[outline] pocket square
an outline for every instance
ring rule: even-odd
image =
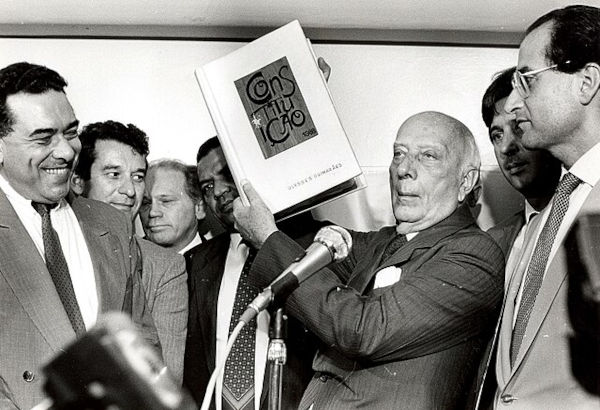
[[[389,266],[377,272],[375,279],[373,288],[376,289],[385,287],[390,286],[398,282],[401,276],[402,271],[400,267],[393,266]]]

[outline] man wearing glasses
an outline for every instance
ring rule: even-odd
[[[537,228],[532,229],[525,238],[523,256],[511,280],[506,285],[507,292],[502,313],[495,368],[498,383],[493,408],[530,409],[600,409],[597,387],[600,383],[600,368],[596,357],[585,356],[586,367],[583,373],[589,382],[584,382],[574,369],[573,362],[581,353],[573,349],[573,313],[570,309],[569,278],[582,271],[572,266],[574,252],[566,252],[563,245],[571,227],[579,215],[600,209],[600,116],[600,9],[586,6],[571,6],[550,12],[536,20],[528,29],[519,49],[518,67],[512,79],[513,90],[506,100],[505,110],[515,115],[517,126],[522,135],[521,143],[525,148],[547,150],[563,164],[563,174],[551,204],[539,214]],[[587,326],[597,332],[598,322],[588,322]]]

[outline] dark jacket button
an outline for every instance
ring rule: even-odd
[[[32,382],[35,378],[35,374],[32,372],[28,370],[24,372],[22,376],[23,378],[26,382]]]

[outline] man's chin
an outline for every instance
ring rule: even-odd
[[[46,203],[57,203],[61,200],[66,197],[69,191],[68,185],[60,186],[52,188],[52,189],[41,192],[40,198],[32,199],[33,200]]]

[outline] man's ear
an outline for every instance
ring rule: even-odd
[[[83,194],[85,188],[85,184],[83,180],[80,176],[75,173],[73,173],[71,177],[70,186],[72,192],[79,196]]]
[[[577,74],[581,81],[579,93],[579,100],[584,105],[589,105],[598,94],[600,87],[600,66],[596,63],[587,63]]]
[[[479,169],[469,169],[463,177],[461,183],[459,187],[458,197],[458,201],[462,203],[472,190],[474,195],[478,196],[479,192],[478,188],[479,182]],[[475,202],[477,199],[475,196]]]
[[[206,213],[204,201],[200,200],[195,203],[195,215],[197,220],[202,220],[206,218]]]

